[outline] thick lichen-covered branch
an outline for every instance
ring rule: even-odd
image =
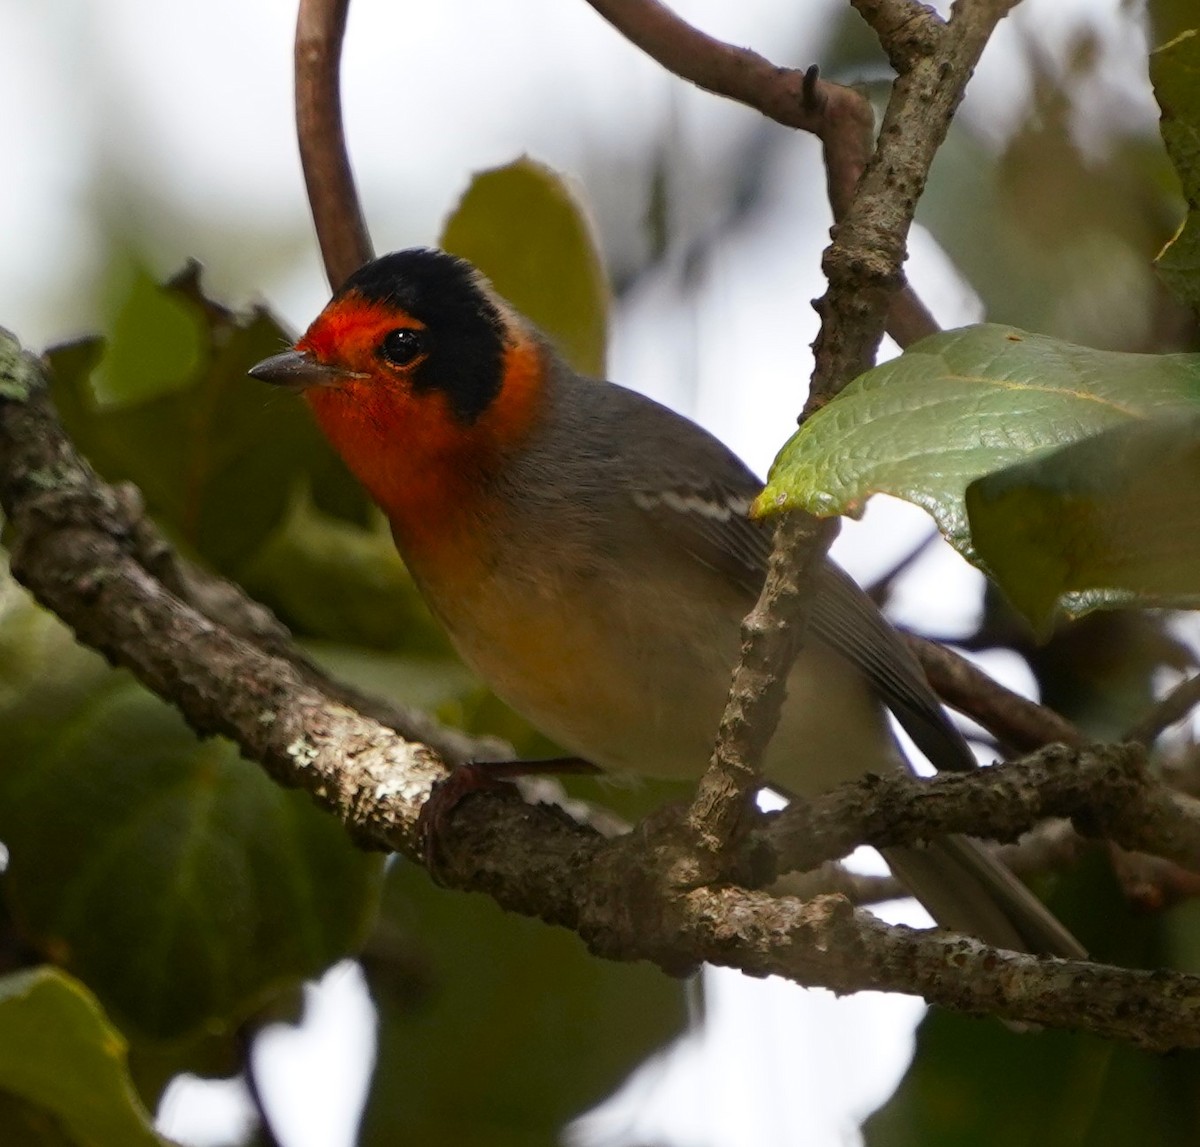
[[[551,806],[528,806],[513,792],[468,797],[454,813],[450,832],[439,842],[440,878],[449,885],[489,893],[504,907],[573,929],[600,955],[623,960],[648,959],[677,974],[706,961],[842,992],[871,989],[907,992],[957,1010],[1084,1030],[1159,1050],[1200,1045],[1200,978],[1176,973],[1150,973],[1001,952],[953,935],[890,927],[836,895],[805,902],[726,885],[688,885],[690,835],[668,809],[621,838],[607,839]],[[14,573],[75,632],[180,709],[198,732],[227,736],[282,783],[304,788],[361,842],[422,859],[417,822],[432,785],[447,772],[438,754],[346,706],[299,673],[291,661],[234,634],[175,595],[141,562],[140,503],[102,482],[73,448],[49,404],[39,365],[5,337],[0,340],[0,504],[8,517]]]

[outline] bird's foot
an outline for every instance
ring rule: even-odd
[[[429,871],[435,873],[439,867],[438,842],[446,833],[455,808],[471,793],[488,791],[502,791],[515,780],[523,777],[551,775],[595,775],[603,770],[579,757],[565,756],[536,760],[473,761],[458,765],[442,780],[435,784],[419,815],[417,829],[421,852]]]

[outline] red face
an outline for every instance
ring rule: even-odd
[[[326,435],[390,520],[404,550],[430,546],[453,532],[448,526],[482,496],[487,483],[478,480],[507,450],[519,447],[536,419],[542,369],[540,348],[518,322],[508,324],[489,377],[459,377],[454,330],[436,329],[392,303],[369,299],[354,291],[336,296],[296,344],[295,352],[278,358],[292,363],[293,377],[272,377],[265,363],[258,376],[301,387]],[[470,400],[479,393],[487,396],[486,406],[466,418],[464,392]]]

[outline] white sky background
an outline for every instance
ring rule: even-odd
[[[101,324],[80,302],[107,260],[103,234],[131,213],[155,272],[170,273],[191,255],[205,264],[209,289],[239,303],[264,298],[300,329],[327,298],[297,167],[291,104],[292,0],[0,0],[0,97],[8,161],[0,189],[0,321],[34,348]],[[578,174],[601,219],[643,216],[645,175],[597,172],[586,160],[598,147],[643,157],[671,124],[672,198],[678,249],[712,228],[713,192],[729,174],[730,150],[750,113],[669,78],[604,24],[581,0],[354,0],[344,70],[349,139],[377,250],[431,242],[472,171],[528,154]],[[817,322],[806,301],[822,293],[818,262],[829,220],[817,146],[799,135],[767,171],[771,207],[720,240],[692,298],[681,304],[677,264],[643,283],[616,311],[609,374],[695,416],[762,472],[794,424]],[[639,1075],[623,1097],[578,1131],[580,1143],[619,1142],[622,1127],[683,1147],[839,1146],[857,1141],[856,1121],[889,1093],[906,1063],[919,1002],[866,996],[846,1000],[722,974],[713,994],[711,1031]],[[368,1008],[360,976],[348,965],[335,968],[312,999],[311,1031],[270,1040],[258,1062],[286,1147],[341,1147],[351,1142],[354,1109],[369,1070]],[[1080,18],[1104,27],[1106,127],[1153,129],[1156,113],[1144,76],[1144,41],[1121,0],[1027,0],[995,37],[963,108],[998,143],[1019,120],[1031,87],[1018,43],[1031,36],[1061,54]],[[816,35],[838,0],[783,5],[779,0],[677,0],[674,7],[714,35],[754,46],[779,63],[806,66],[812,59],[792,53]],[[897,615],[942,634],[964,631],[971,621],[978,581],[957,559],[935,548],[899,586]],[[881,573],[932,527],[921,512],[891,503],[846,529],[835,553],[862,579]],[[197,1145],[234,1142],[245,1115],[236,1085],[173,1090],[163,1112],[164,1131]],[[979,320],[979,304],[926,234],[913,234],[910,277],[945,326]],[[1104,148],[1094,129],[1081,143]]]

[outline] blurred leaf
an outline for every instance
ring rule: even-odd
[[[1047,631],[1060,596],[1068,613],[1077,614],[1104,604],[1172,605],[1189,608],[1200,604],[1200,422],[1199,418],[1124,424],[1075,444],[989,475],[966,488],[966,505],[975,547],[1009,598],[1040,632]]]
[[[388,654],[344,644],[324,642],[305,642],[304,649],[331,675],[364,691],[405,704],[443,712],[445,707],[454,707],[465,697],[472,696],[480,687],[469,670],[453,657],[438,658]]]
[[[992,323],[939,334],[921,341],[897,359],[866,372],[829,405],[807,421],[779,453],[755,510],[763,514],[797,506],[821,516],[860,513],[869,495],[882,492],[900,497],[926,508],[951,543],[973,563],[983,565],[970,537],[964,497],[967,485],[980,477],[1114,427],[1148,417],[1196,413],[1200,408],[1200,355],[1139,355],[1097,351]]]
[[[0,601],[0,837],[12,853],[4,884],[23,935],[50,959],[80,975],[122,1022],[154,1038],[176,1038],[232,1024],[273,996],[355,950],[375,912],[380,861],[353,848],[342,827],[301,793],[283,790],[221,738],[199,742],[172,708],[74,642],[65,627],[11,592]]]
[[[298,488],[282,520],[242,568],[240,579],[249,591],[277,612],[294,631],[320,639],[384,650],[403,648],[407,652],[451,658],[449,642],[430,614],[398,554],[384,518],[373,511],[366,526],[321,512],[313,503],[306,490]]]
[[[119,405],[146,400],[177,389],[186,384],[198,368],[206,336],[202,315],[185,299],[164,290],[138,265],[128,277],[109,327],[106,351],[95,379],[96,394],[101,405]]]
[[[584,375],[604,377],[609,290],[590,218],[562,175],[525,156],[507,165],[478,173],[444,226],[440,246],[471,261],[489,277],[498,292],[554,340],[569,362]]]
[[[1142,718],[1157,696],[1155,686],[1164,667],[1189,672],[1196,660],[1188,647],[1166,631],[1166,617],[1158,611],[1096,612],[1057,628],[1049,641],[1036,645],[1024,623],[1020,623],[1025,637],[1007,643],[1027,661],[1034,674],[1041,702],[1079,726],[1093,740],[1122,740],[1132,724]],[[1015,625],[1016,615],[998,590],[987,597],[1000,599]],[[989,611],[1000,614],[994,601],[989,602]]]
[[[611,963],[590,956],[576,936],[505,912],[487,898],[442,890],[411,865],[396,861],[389,870],[382,927],[369,946],[363,962],[380,1014],[378,1059],[359,1144],[363,1147],[413,1142],[432,1147],[526,1147],[559,1142],[564,1124],[603,1098],[645,1057],[678,1032],[683,1020],[682,988],[650,966]]]
[[[932,1008],[919,1030],[914,1058],[895,1095],[865,1123],[864,1132],[867,1147],[1039,1147],[1052,1144],[1074,1147],[1185,1147],[1194,1143],[1200,1120],[1200,1053],[1189,1051],[1161,1057],[1086,1035],[1054,1030],[1016,1033],[994,1020],[969,1018]],[[1105,851],[1097,847],[1078,866],[1059,877],[1048,904],[1098,961],[1129,967],[1169,967],[1170,916],[1133,912],[1114,881]]]
[[[867,1147],[1020,1147],[1045,1144],[1070,1144],[1074,1147],[1127,1147],[1134,1143],[1157,1147],[1193,1147],[1200,1118],[1200,1055],[1188,1051],[1169,1058],[1142,1053],[1128,1047],[1059,1031],[1014,1034],[995,1023],[985,1032],[983,1022],[935,1010],[920,1028],[913,1063],[895,1096],[865,1124]]]
[[[1195,0],[1148,0],[1146,10],[1150,26],[1150,43],[1155,44],[1164,44],[1186,30],[1197,28],[1197,15]]]
[[[1159,273],[1174,292],[1195,309],[1200,310],[1200,34],[1194,29],[1184,32],[1150,55],[1150,74],[1161,113],[1161,133],[1169,155],[1179,176],[1188,209],[1183,226],[1157,259]]]
[[[994,128],[972,131],[972,120],[958,118],[935,160],[930,183],[918,207],[918,218],[948,254],[993,321],[1037,330],[1089,346],[1118,350],[1157,350],[1177,343],[1192,321],[1168,299],[1149,263],[1178,223],[1177,185],[1160,142],[1141,133],[1123,135],[1116,115],[1101,132],[1103,146],[1079,147],[1082,132],[1095,139],[1098,129],[1080,127],[1108,114],[1096,97],[1112,83],[1099,74],[1094,32],[1083,32],[1068,58],[1047,52],[1035,36],[1023,41],[1023,61],[1032,71],[1030,106],[998,152]],[[1114,91],[1107,98],[1126,100]]]
[[[127,1076],[125,1040],[109,1023],[95,999],[74,979],[56,970],[44,967],[22,971],[0,978],[0,1125],[4,1147],[161,1147],[166,1142],[155,1134]]]
[[[244,1049],[236,1029],[206,1032],[193,1037],[165,1042],[129,1033],[128,1068],[131,1079],[144,1105],[151,1111],[157,1111],[167,1088],[176,1076],[187,1073],[205,1079],[230,1079],[242,1073]]]
[[[290,492],[304,484],[322,510],[362,524],[366,519],[368,500],[324,439],[299,399],[246,376],[247,368],[291,341],[265,310],[237,317],[203,295],[194,265],[167,286],[154,291],[139,280],[121,309],[110,355],[106,361],[105,402],[99,402],[88,379],[102,352],[95,341],[52,349],[47,355],[54,373],[53,396],[67,429],[80,449],[107,479],[136,481],[157,521],[223,573],[236,575],[241,564],[254,554],[288,511]],[[185,315],[199,338],[189,337],[176,365],[195,357],[195,370],[164,381],[157,328],[165,311],[177,317],[167,325],[178,333]],[[136,351],[143,340],[158,350]]]

